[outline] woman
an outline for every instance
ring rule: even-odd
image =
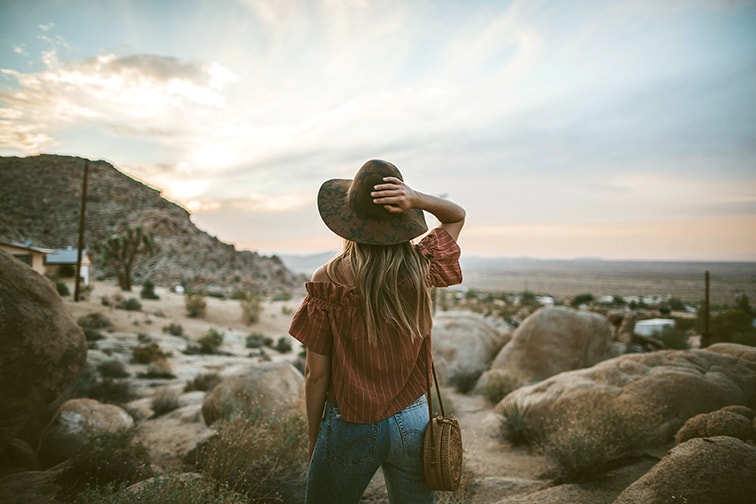
[[[426,398],[430,372],[431,288],[461,283],[457,239],[465,221],[465,210],[455,203],[417,191],[405,184],[397,167],[385,161],[373,160],[366,162],[352,180],[334,179],[324,182],[318,194],[318,209],[325,224],[345,241],[343,252],[315,272],[306,286],[307,294],[291,322],[290,333],[306,346],[305,388],[310,460],[306,497],[306,503],[357,503],[378,468],[382,467],[390,502],[419,504],[435,502],[435,494],[425,484],[422,462],[422,436],[429,419]],[[441,224],[415,245],[411,241],[427,231],[424,210],[437,217]]]

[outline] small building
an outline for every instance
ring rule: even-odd
[[[46,271],[45,264],[45,258],[48,254],[55,253],[55,249],[49,249],[31,246],[30,242],[23,244],[11,242],[0,242],[0,250],[4,250],[20,261],[28,265],[35,271],[41,275],[45,275]]]
[[[661,334],[665,328],[675,328],[675,320],[671,319],[653,318],[655,319],[647,319],[636,322],[634,329],[635,334],[648,337],[653,336],[656,334]]]
[[[55,250],[45,256],[45,270],[48,276],[74,276],[78,257],[78,248],[67,247],[69,248]],[[93,274],[92,267],[93,267],[91,258],[87,249],[84,249],[82,254],[80,276],[83,285],[89,285]]]

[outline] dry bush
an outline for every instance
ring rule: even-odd
[[[573,482],[593,479],[616,466],[618,462],[635,454],[645,433],[639,423],[627,418],[608,400],[596,400],[579,403],[576,409],[568,411],[560,418],[548,423],[542,440],[538,441],[538,448],[554,463],[555,477],[558,481]]]
[[[158,344],[154,342],[134,347],[132,351],[132,358],[134,363],[143,364],[148,364],[155,361],[167,359],[167,355]]]
[[[175,410],[180,406],[180,397],[178,392],[170,388],[165,387],[157,391],[153,397],[151,402],[151,406],[153,411],[153,417],[158,417]]]
[[[225,335],[221,330],[215,328],[211,328],[197,341],[198,345],[189,345],[184,352],[187,354],[217,354],[221,345],[222,345]]]
[[[134,429],[125,429],[114,433],[107,433],[96,437],[81,445],[66,465],[57,481],[63,488],[63,494],[67,496],[73,496],[81,492],[87,487],[98,488],[111,487],[132,484],[152,476],[149,456],[147,448],[139,442],[134,441]]]
[[[188,392],[196,390],[203,391],[210,391],[223,380],[218,373],[206,373],[197,376],[191,381],[187,383],[184,389],[184,392]]]
[[[247,504],[248,500],[243,496],[233,492],[213,481],[200,477],[187,477],[183,475],[168,474],[164,476],[146,480],[128,488],[118,488],[112,485],[104,488],[91,488],[79,494],[77,502],[81,504],[132,504],[136,502],[151,504]]]
[[[486,372],[483,377],[483,383],[480,387],[480,392],[487,400],[493,404],[497,404],[511,392],[521,387],[524,383],[522,379],[512,374],[499,369]]]
[[[298,414],[275,416],[265,415],[258,409],[217,423],[217,434],[188,454],[186,460],[187,464],[211,479],[225,485],[233,491],[244,494],[252,501],[258,503],[289,502],[302,502],[306,482],[307,460],[305,447],[307,446],[306,423],[303,416]]]
[[[138,374],[139,378],[154,379],[170,379],[175,378],[170,362],[165,358],[160,358],[153,361],[148,364],[146,372]]]
[[[101,376],[105,378],[125,378],[130,376],[124,365],[120,360],[114,359],[102,362],[96,367]]]
[[[254,324],[259,321],[262,310],[263,312],[262,303],[260,297],[254,294],[248,293],[240,300],[240,304],[242,311],[242,322],[248,325]]]
[[[80,327],[84,328],[95,329],[105,329],[113,327],[113,323],[109,318],[102,314],[97,312],[93,312],[86,315],[82,316],[77,319],[77,323]]]
[[[185,307],[187,316],[191,318],[202,318],[206,315],[207,305],[204,295],[188,293],[185,296]]]
[[[508,441],[513,445],[530,445],[532,442],[532,434],[528,429],[524,414],[524,407],[518,402],[511,401],[502,405],[499,411],[501,416],[500,435],[504,440]]]

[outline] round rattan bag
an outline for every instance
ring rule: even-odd
[[[423,456],[425,477],[428,487],[435,490],[454,491],[460,486],[462,472],[462,455],[463,451],[460,426],[456,418],[439,416],[431,419],[424,433]]]

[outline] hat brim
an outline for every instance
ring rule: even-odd
[[[321,218],[329,229],[342,238],[359,243],[374,245],[392,245],[407,242],[423,234],[428,230],[423,211],[415,208],[406,210],[400,213],[391,213],[386,210],[386,217],[374,218],[357,215],[348,203],[347,196],[352,180],[348,179],[331,179],[323,183],[318,194],[318,208]]]

